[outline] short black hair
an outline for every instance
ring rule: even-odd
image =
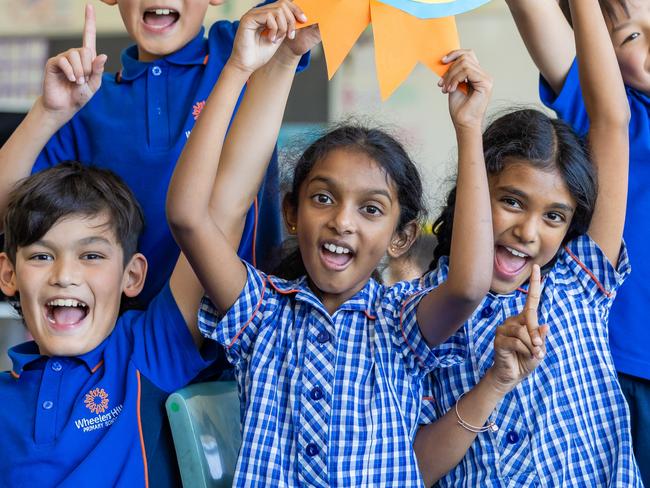
[[[73,161],[68,161],[34,174],[21,181],[10,194],[4,221],[4,249],[10,260],[14,265],[18,248],[27,246],[42,238],[59,220],[72,215],[95,216],[104,212],[109,216],[108,224],[114,232],[117,241],[122,247],[125,265],[137,250],[138,242],[144,226],[144,218],[142,210],[133,193],[120,177],[108,170],[86,165]]]

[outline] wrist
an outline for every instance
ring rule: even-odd
[[[482,140],[482,121],[470,122],[460,122],[454,121],[454,126],[458,139],[469,137],[480,137]]]
[[[499,379],[494,367],[493,366],[488,369],[485,375],[480,381],[479,384],[483,384],[487,392],[494,400],[496,404],[499,401],[514,388],[517,384],[505,383]]]
[[[42,96],[39,96],[34,103],[26,116],[27,121],[32,120],[36,121],[39,126],[47,130],[53,134],[73,117],[78,110],[56,110],[47,107]]]
[[[250,77],[254,71],[248,67],[242,64],[232,57],[230,57],[227,61],[222,70],[221,76],[229,76],[247,81]]]
[[[284,42],[280,47],[275,54],[271,60],[271,62],[275,63],[283,67],[295,70],[299,63],[302,56],[297,54],[293,52],[289,46]]]

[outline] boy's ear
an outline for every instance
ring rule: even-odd
[[[100,0],[104,3],[111,6],[116,5],[118,0]]]
[[[419,235],[419,227],[416,221],[412,221],[407,224],[404,227],[401,231],[396,231],[393,235],[387,253],[392,258],[398,258],[406,253],[410,248]]]
[[[290,202],[289,195],[285,195],[283,199],[282,205],[283,209],[283,216],[286,227],[290,235],[296,235],[297,219],[297,210],[294,205]]]
[[[8,255],[3,252],[0,255],[0,288],[6,296],[14,296],[17,292],[16,278],[14,266],[9,259]]]
[[[144,286],[147,270],[147,262],[145,257],[140,253],[135,253],[125,267],[123,277],[122,291],[126,296],[131,298],[137,296],[142,290]]]

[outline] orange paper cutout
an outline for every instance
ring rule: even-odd
[[[375,59],[382,100],[386,100],[409,75],[417,63],[421,62],[442,77],[448,68],[439,61],[446,54],[460,46],[454,18],[421,19],[408,14],[401,10],[374,0],[295,0],[308,18],[308,22],[300,26],[319,24],[328,71],[328,77],[331,79],[366,27],[372,22],[375,45]]]

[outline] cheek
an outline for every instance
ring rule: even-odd
[[[644,49],[636,48],[635,49],[626,51],[625,53],[620,53],[617,57],[622,76],[626,82],[633,80],[645,72],[645,65],[647,53]]]

